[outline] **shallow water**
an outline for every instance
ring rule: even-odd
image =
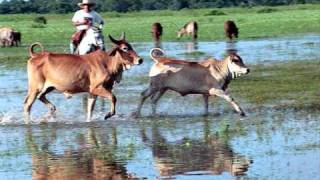
[[[159,117],[151,117],[149,100],[145,104],[142,113],[144,118],[132,119],[129,114],[136,108],[140,92],[148,86],[147,74],[152,62],[147,57],[153,43],[132,43],[139,55],[146,57],[143,65],[135,67],[125,73],[124,80],[114,89],[118,99],[116,116],[107,121],[103,121],[104,114],[109,110],[109,101],[98,100],[92,123],[85,123],[85,95],[76,95],[71,99],[66,100],[61,94],[53,93],[47,97],[57,106],[58,111],[56,117],[47,116],[47,108],[37,101],[33,108],[31,125],[27,126],[23,124],[22,103],[27,91],[27,78],[25,64],[26,48],[0,49],[0,159],[0,179],[39,179],[43,178],[74,179],[107,179],[111,178],[126,179],[130,178],[149,179],[165,178],[172,179],[289,179],[316,179],[320,166],[320,123],[318,114],[287,110],[283,112],[267,109],[256,111],[243,99],[237,98],[242,107],[248,112],[248,117],[240,119],[224,101],[216,99],[210,101],[210,116],[202,117],[203,110],[202,98],[196,95],[181,97],[174,93],[169,93],[162,98],[158,106]],[[320,35],[308,35],[306,36],[242,41],[231,43],[220,42],[176,43],[161,43],[167,55],[183,59],[203,59],[209,56],[221,58],[228,49],[236,49],[247,64],[266,63],[287,60],[320,59]],[[48,46],[48,49],[61,52],[67,51],[66,46]],[[22,59],[10,61],[5,60],[9,57],[18,57]],[[48,124],[38,124],[45,119]]]

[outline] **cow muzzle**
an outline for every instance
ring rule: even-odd
[[[239,77],[244,74],[248,74],[250,71],[250,69],[248,68],[242,68],[237,71],[233,71],[232,74],[232,78],[234,78],[234,79],[238,77]]]
[[[139,57],[140,58],[137,58],[134,62],[135,65],[139,65],[143,63],[143,59]]]
[[[123,67],[124,72],[125,70],[129,70],[131,67],[131,65],[129,64],[124,64]]]

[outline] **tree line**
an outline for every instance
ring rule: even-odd
[[[165,9],[178,10],[186,8],[215,8],[230,7],[241,6],[246,7],[262,5],[272,6],[281,5],[297,4],[312,3],[320,3],[320,0],[96,0],[97,3],[96,10],[100,12],[108,11],[125,12],[131,11],[150,10],[161,10]],[[0,14],[32,13],[67,13],[76,11],[78,8],[77,4],[81,0],[50,0],[52,1],[44,0],[3,0],[0,4]]]

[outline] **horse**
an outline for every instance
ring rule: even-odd
[[[72,42],[70,44],[71,53],[74,54],[82,55],[87,54],[94,51],[98,49],[105,50],[104,39],[104,37],[102,33],[102,26],[91,26],[86,32],[83,38],[78,46],[74,52],[74,46]]]

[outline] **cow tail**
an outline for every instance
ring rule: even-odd
[[[35,57],[36,55],[35,51],[34,53],[34,48],[37,46],[39,46],[41,50],[41,54],[42,53],[44,52],[44,48],[41,43],[37,42],[33,44],[29,47],[29,54],[31,58]]]
[[[155,61],[156,62],[158,62],[158,59],[156,59],[164,55],[164,51],[160,48],[154,48],[150,50],[150,55],[151,59]]]

